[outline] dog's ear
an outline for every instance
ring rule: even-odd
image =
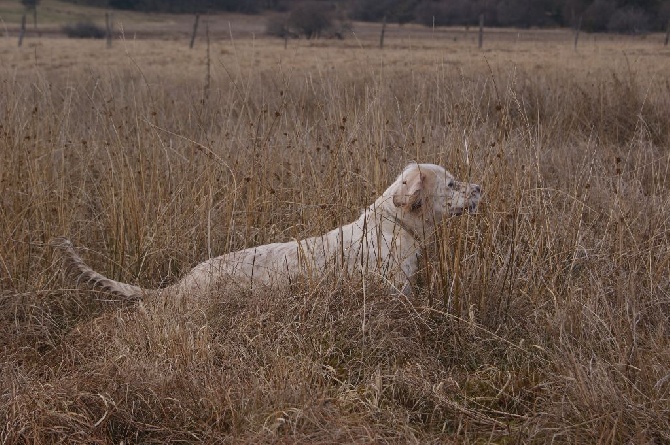
[[[403,175],[402,182],[400,186],[393,195],[393,202],[396,207],[402,207],[407,211],[418,211],[423,205],[423,199],[426,175],[417,169],[413,169]]]

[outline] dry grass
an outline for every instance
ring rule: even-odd
[[[0,57],[0,442],[14,443],[327,442],[663,443],[670,441],[670,83],[670,53],[648,41],[626,43],[588,42],[575,54],[568,43],[492,45],[479,54],[466,42],[406,39],[377,52],[372,41],[314,44],[245,40],[213,44],[211,88],[205,92],[205,50],[187,51],[185,42],[128,41],[106,52],[99,42],[36,41],[17,51],[13,42],[1,42]],[[214,294],[196,301],[153,300],[125,307],[90,292],[73,290],[45,242],[54,235],[70,235],[93,267],[117,279],[154,287],[171,282],[208,256],[251,245],[317,234],[350,220],[389,184],[402,166],[412,159],[445,165],[459,177],[482,183],[486,198],[479,215],[450,219],[441,229],[415,297],[395,298],[375,283],[307,282],[282,292]]]

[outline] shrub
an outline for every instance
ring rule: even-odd
[[[105,37],[106,31],[101,27],[92,22],[79,22],[78,23],[65,25],[62,29],[66,36],[70,38],[84,38],[101,39]]]
[[[287,19],[286,15],[272,15],[267,19],[266,24],[266,34],[272,36],[283,38],[294,37],[293,33],[289,29],[288,19]]]
[[[304,35],[309,39],[314,37],[316,38],[320,37],[322,33],[332,27],[333,23],[331,12],[325,8],[321,3],[311,2],[306,2],[295,8],[290,14],[288,20],[289,26],[294,29],[300,34]]]
[[[392,0],[354,0],[351,4],[351,11],[350,15],[352,19],[364,21],[381,21],[386,16],[389,21],[391,21],[395,18],[393,14],[396,8],[396,1]]]
[[[437,26],[469,25],[476,23],[476,16],[473,14],[471,4],[467,1],[460,1],[445,3],[430,2],[428,3],[421,3],[415,10],[418,22],[428,26],[436,25]]]
[[[631,8],[629,9],[619,9],[611,16],[607,27],[609,31],[623,33],[642,33],[650,30],[650,22],[649,17],[643,10],[636,8]]]
[[[585,30],[594,32],[605,31],[607,28],[608,23],[616,8],[616,6],[612,0],[596,0],[585,10],[583,18],[583,26]]]
[[[314,37],[334,38],[343,39],[345,35],[351,32],[352,26],[351,22],[345,19],[343,15],[336,16],[325,11],[325,18],[311,17],[304,13],[302,8],[298,14],[278,14],[270,16],[266,22],[265,34],[281,38],[298,38],[304,34],[308,39]]]

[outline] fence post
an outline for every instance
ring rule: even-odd
[[[37,20],[37,5],[35,5],[33,9],[33,15],[34,27],[35,31],[37,31],[39,37],[41,37],[41,33],[38,29]]]
[[[379,45],[380,49],[383,49],[384,42],[384,38],[386,25],[386,15],[384,15],[382,24],[382,28],[381,32],[380,41]]]
[[[211,69],[210,46],[210,39],[208,19],[205,22],[206,42],[207,48],[206,69],[207,67],[206,80],[204,90],[204,99],[207,100],[209,96],[209,94],[211,83]]]
[[[483,36],[484,18],[484,14],[480,14],[479,17],[479,27],[478,44],[478,48],[481,49],[483,45]]]
[[[574,42],[574,49],[576,52],[577,48],[578,40],[580,32],[582,21],[582,17],[584,16],[580,16],[576,25],[575,31]]]
[[[18,46],[20,47],[22,46],[22,42],[25,34],[26,22],[26,15],[25,12],[22,16],[21,26],[19,35]]]
[[[189,48],[192,49],[194,45],[194,41],[196,36],[199,20],[199,14],[196,14],[195,21],[193,27],[192,37],[191,38]]]
[[[106,31],[106,40],[107,48],[111,48],[112,44],[112,29],[111,31],[112,23],[112,18],[110,13],[106,11],[105,15]]]

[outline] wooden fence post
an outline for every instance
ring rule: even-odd
[[[34,27],[35,31],[38,31],[38,35],[42,34],[40,32],[39,34],[37,23],[37,5],[35,5],[33,9],[33,15]]]
[[[112,44],[112,18],[110,13],[106,12],[105,14],[106,32],[106,40],[107,48],[111,48]]]
[[[384,42],[384,38],[386,25],[386,15],[384,15],[382,24],[382,28],[381,32],[380,41],[379,45],[380,49],[383,49]]]
[[[207,50],[206,66],[207,70],[206,77],[206,81],[204,89],[204,99],[207,100],[209,96],[209,94],[211,83],[211,69],[210,46],[210,38],[208,20],[206,20],[205,23],[206,40]]]
[[[574,42],[574,49],[576,52],[577,48],[578,40],[580,32],[582,21],[582,17],[584,16],[580,16],[578,21],[576,25],[575,31]]]
[[[19,35],[18,46],[21,47],[25,33],[26,23],[26,15],[25,12],[22,16],[21,26]]]
[[[193,27],[192,37],[191,38],[189,48],[191,49],[193,48],[196,35],[199,21],[199,14],[196,14],[195,21]]]
[[[480,14],[479,17],[479,27],[478,44],[478,48],[481,49],[483,45],[483,36],[484,18],[484,14]]]

